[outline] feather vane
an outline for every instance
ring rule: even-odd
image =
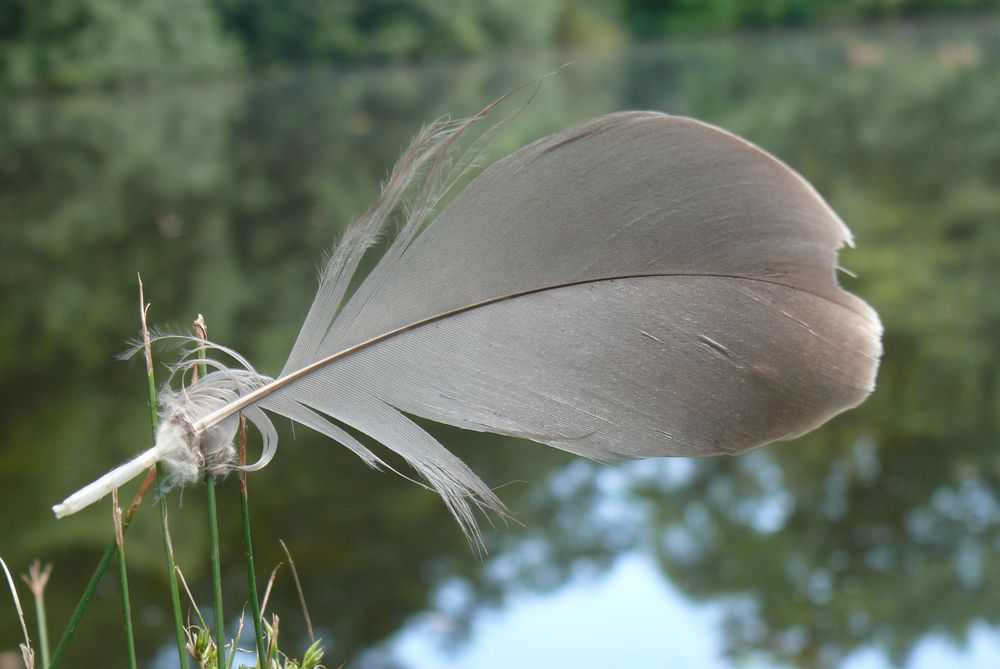
[[[862,401],[873,390],[881,347],[881,326],[875,310],[837,285],[837,250],[852,243],[850,231],[814,189],[789,167],[743,139],[699,121],[651,112],[626,112],[600,117],[530,144],[489,167],[442,208],[439,204],[479,155],[481,141],[463,150],[458,141],[489,109],[467,122],[433,124],[420,133],[397,164],[375,206],[348,229],[322,270],[317,295],[281,373],[274,380],[257,374],[244,360],[236,370],[222,366],[185,389],[161,393],[166,421],[143,463],[190,450],[201,455],[171,468],[180,483],[235,467],[228,452],[240,411],[264,434],[264,462],[273,454],[277,438],[266,412],[286,417],[335,439],[374,467],[386,464],[339,425],[365,433],[404,458],[442,497],[468,535],[478,537],[473,506],[505,512],[503,503],[469,468],[406,415],[413,415],[465,428],[523,437],[594,459],[738,453],[769,442],[798,436]],[[363,255],[394,220],[400,227],[387,251],[356,289],[349,291]],[[55,507],[58,516],[74,512],[87,495]]]

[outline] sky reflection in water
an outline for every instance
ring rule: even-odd
[[[494,146],[491,159],[584,118],[629,107],[694,115],[747,136],[809,177],[854,230],[859,245],[841,258],[859,277],[843,283],[878,307],[886,326],[886,353],[876,394],[863,406],[807,437],[743,457],[596,467],[536,445],[442,428],[433,431],[495,486],[523,525],[487,532],[491,557],[478,563],[437,498],[397,478],[366,471],[349,453],[302,431],[284,430],[276,461],[250,481],[260,577],[282,558],[277,538],[290,544],[332,665],[377,666],[396,659],[411,667],[585,666],[789,666],[865,669],[910,661],[909,667],[1000,666],[995,583],[1000,583],[1000,470],[996,454],[1000,393],[996,332],[1000,332],[1000,55],[993,24],[720,40],[587,58],[552,79]],[[135,329],[135,271],[142,271],[156,324],[183,324],[204,312],[213,338],[240,351],[270,374],[280,367],[314,291],[313,267],[341,224],[364,210],[406,139],[431,117],[472,113],[493,97],[562,63],[562,56],[508,63],[305,74],[258,82],[212,82],[149,91],[16,100],[0,108],[0,151],[5,205],[0,244],[2,299],[0,495],[2,551],[18,572],[36,555],[56,563],[48,608],[54,628],[61,626],[111,534],[104,506],[57,524],[48,506],[147,444],[142,370],[112,360]],[[146,510],[130,533],[130,566],[140,654],[152,659],[170,635],[155,514]],[[201,493],[190,490],[169,500],[178,555],[198,598],[209,601]],[[118,594],[109,580],[89,613],[67,661],[93,667],[119,637]],[[220,488],[229,612],[244,603],[234,480]],[[291,638],[302,634],[294,590],[286,578],[275,587],[274,603]],[[443,622],[459,654],[450,658],[437,650]],[[14,648],[18,632],[0,618],[0,647]]]

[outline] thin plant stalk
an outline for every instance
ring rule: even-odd
[[[216,502],[215,477],[209,476],[206,480],[206,497],[208,512],[209,534],[211,557],[211,565],[213,588],[213,597],[219,664],[219,668],[225,665],[225,624],[223,614],[221,574],[217,506]]]
[[[261,603],[262,609],[262,616],[266,611],[266,610],[270,595],[278,573],[284,563],[279,562],[272,570],[265,590],[263,599]]]
[[[20,623],[24,639],[24,643],[20,644],[20,649],[22,654],[22,658],[27,669],[34,669],[34,651],[31,645],[30,638],[22,607],[18,595],[14,580],[4,560],[0,557],[0,566],[6,578],[15,607],[18,619]]]
[[[186,594],[191,605],[191,610],[195,615],[201,628],[207,629],[208,625],[201,612],[198,604],[194,598],[179,566],[176,569],[176,574]]]
[[[68,646],[78,627],[84,613],[93,597],[102,578],[112,560],[117,554],[117,543],[113,541],[106,549],[71,616],[69,621],[46,669],[57,669]],[[123,532],[127,527],[127,523],[123,520]]]
[[[129,669],[137,669],[137,664],[130,602],[122,521],[122,512],[118,502],[118,492],[116,488],[113,492],[113,513],[119,570],[119,576],[123,610],[124,628],[126,639],[126,646]]]
[[[50,652],[47,625],[47,619],[43,592],[40,591],[35,597],[36,616],[39,638],[39,646],[41,655],[42,667],[46,668],[49,666]]]
[[[189,665],[185,648],[186,644],[179,591],[176,575],[176,565],[169,535],[168,515],[164,497],[165,493],[165,486],[162,465],[157,462],[156,469],[156,477],[158,488],[161,525],[164,545],[165,562],[170,575],[168,579],[170,588],[170,594],[172,610],[174,620],[175,636],[181,669],[188,669]]]
[[[75,633],[84,614],[113,558],[118,554],[117,540],[113,539],[103,555],[74,610],[46,669],[57,669]],[[128,510],[122,515],[121,524],[121,530],[123,534],[129,526],[134,515],[155,479],[155,472],[151,469]]]
[[[290,569],[296,588],[299,598],[307,629],[308,636],[311,643],[315,643],[315,636],[304,594],[294,561],[288,548],[283,540],[279,538],[279,542],[288,560]]]
[[[50,652],[47,625],[47,619],[45,607],[44,594],[52,569],[52,564],[48,562],[43,569],[39,560],[35,560],[29,567],[29,573],[21,576],[33,594],[39,638],[39,648],[41,656],[42,668],[49,667]]]
[[[207,504],[213,590],[213,599],[217,641],[218,665],[221,668],[225,666],[225,622],[223,608],[221,573],[221,564],[219,544],[218,516],[216,494],[216,480],[214,476],[208,475],[205,482],[205,491]],[[207,328],[203,317],[199,314],[193,326],[195,336],[202,342],[207,341]],[[203,376],[208,372],[205,364],[199,366],[199,373]],[[199,356],[204,358],[205,352],[203,348],[199,351]]]
[[[201,645],[201,632],[207,632],[208,626],[202,615],[199,607],[193,596],[189,587],[178,566],[176,573],[178,579],[183,587],[191,605],[191,609],[198,620],[200,627],[189,625],[186,629],[188,644],[187,648],[199,667],[211,666],[211,655],[214,645],[217,661],[217,646],[209,633],[207,638],[208,644],[206,648]]]
[[[163,477],[161,468],[158,464],[155,470],[151,469],[128,511],[124,513],[121,519],[121,534],[126,531],[139,505],[155,479],[157,483],[161,501],[160,506],[166,557],[171,585],[171,596],[178,635],[178,646],[181,669],[187,669],[188,665],[184,648],[183,626],[172,551],[170,547],[166,512],[166,508],[162,501],[164,493]],[[69,620],[46,669],[57,669],[75,633],[84,614],[112,560],[118,552],[117,536],[110,544],[102,556],[97,566]],[[146,360],[151,426],[155,437],[158,420],[155,407],[155,387],[150,340],[146,319],[148,306],[145,302],[142,282],[139,276],[140,317]]]
[[[253,620],[258,659],[258,666],[264,667],[263,662],[266,655],[258,591],[256,582],[249,510],[247,477],[246,472],[241,470],[239,475],[241,504],[241,512],[243,527],[243,537],[251,610]],[[247,433],[245,417],[241,416],[239,433],[240,459],[241,467],[246,465],[246,451]]]
[[[156,463],[156,480],[159,499],[159,507],[165,559],[167,568],[176,644],[181,669],[188,669],[185,635],[178,583],[176,573],[176,566],[169,534],[168,512],[165,500],[166,489],[162,464]],[[150,337],[147,322],[148,306],[145,302],[141,277],[139,277],[140,318],[147,377],[151,431],[155,441],[158,425],[158,415],[156,409],[156,389]]]
[[[233,640],[233,652],[229,657],[227,669],[232,669],[235,659],[238,654],[237,650],[241,642],[244,626],[244,622],[246,610],[245,605],[239,619],[239,623],[237,629],[236,634]],[[258,668],[260,664],[258,660]]]

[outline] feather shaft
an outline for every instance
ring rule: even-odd
[[[75,513],[98,501],[116,489],[140,475],[161,460],[169,449],[169,445],[161,444],[151,448],[109,472],[86,486],[67,498],[61,503],[53,506],[53,511],[58,519]]]
[[[555,285],[549,285],[502,295],[433,315],[394,329],[356,344],[304,366],[299,369],[266,384],[194,422],[192,426],[196,433],[201,433],[246,408],[302,378],[352,354],[393,337],[434,322],[482,307],[508,300],[550,290],[604,281],[657,277],[693,277],[697,276],[741,280],[782,285],[777,282],[755,277],[731,275],[683,273],[658,273],[656,274],[636,274],[616,276],[608,279],[589,279],[573,281]]]
[[[505,510],[503,504],[471,470],[409,418],[408,414],[467,429],[519,436],[597,460],[676,455],[708,456],[738,452],[802,434],[861,402],[872,391],[881,351],[881,324],[874,309],[836,283],[838,249],[852,244],[851,232],[810,184],[781,161],[741,138],[698,121],[650,112],[626,112],[600,117],[541,139],[488,167],[442,208],[437,207],[479,154],[478,144],[460,150],[460,137],[496,103],[469,121],[433,124],[422,131],[400,158],[375,205],[345,232],[321,273],[317,294],[280,374],[274,380],[257,374],[247,361],[225,348],[241,368],[212,363],[215,371],[179,392],[163,390],[160,402],[170,427],[157,434],[157,443],[173,443],[160,453],[181,483],[237,468],[231,454],[237,414],[244,413],[265,438],[259,469],[274,453],[278,437],[267,414],[282,415],[337,440],[373,467],[388,466],[339,425],[361,432],[398,454],[437,491],[470,539],[481,546],[473,509]],[[385,253],[355,289],[356,273],[373,242],[396,222],[399,226]],[[134,469],[130,463],[116,470],[115,481]],[[479,136],[487,139],[499,122]]]

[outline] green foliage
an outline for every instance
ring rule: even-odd
[[[231,70],[238,63],[233,43],[220,31],[218,19],[207,0],[175,0],[171,2],[151,0],[10,0],[0,13],[0,83],[9,87],[73,87],[142,82],[157,78],[202,75]]]
[[[163,78],[186,78],[231,72],[247,65],[255,68],[367,61],[427,60],[558,46],[607,47],[629,39],[656,40],[698,33],[810,26],[963,12],[997,10],[1000,0],[637,0],[176,0],[169,2],[154,0],[9,0],[0,9],[0,88],[68,88],[127,85]]]
[[[217,0],[217,5],[229,30],[244,44],[248,58],[256,64],[318,62],[336,60],[403,58],[464,55],[483,52],[502,46],[526,46],[536,48],[550,44],[554,39],[565,8],[565,0],[446,0],[386,0],[378,2],[351,0],[324,3],[301,0],[278,2],[271,0]]]
[[[295,660],[281,651],[279,645],[279,620],[278,616],[273,616],[270,623],[265,620],[263,622],[268,647],[266,661],[263,666],[267,669],[323,669],[321,663],[325,652],[321,640],[314,641],[304,653],[301,661]],[[240,669],[250,669],[245,666]]]
[[[218,669],[218,650],[209,628],[203,626],[193,625],[186,629],[187,639],[187,650],[199,669]]]
[[[322,639],[318,639],[311,643],[303,654],[301,660],[297,660],[282,651],[280,645],[280,618],[273,614],[270,622],[262,620],[266,650],[265,660],[251,667],[243,664],[239,665],[240,669],[251,669],[264,667],[266,669],[324,669],[322,662],[325,652]],[[186,643],[186,650],[199,669],[220,669],[219,647],[210,629],[198,613],[199,622],[185,627]],[[232,669],[241,640],[239,636],[226,642],[226,647],[232,649],[227,659],[222,662],[226,669]]]
[[[814,26],[830,23],[858,22],[875,19],[893,19],[961,12],[995,10],[1000,7],[998,0],[702,0],[622,0],[623,14],[630,32],[640,39],[655,39],[670,35],[711,32],[716,33],[744,29],[779,28]]]
[[[859,246],[841,257],[859,279],[841,279],[878,308],[886,325],[886,353],[877,391],[866,404],[805,439],[739,458],[683,463],[683,478],[647,462],[633,469],[620,501],[631,515],[609,514],[601,478],[623,470],[588,465],[530,444],[445,429],[436,432],[492,484],[522,481],[499,490],[523,525],[489,535],[492,558],[478,565],[437,497],[392,476],[368,471],[349,453],[304,431],[283,433],[280,455],[252,481],[258,565],[284,560],[274,536],[289,542],[335,667],[385,639],[433,602],[436,588],[451,584],[461,599],[448,614],[462,631],[480,607],[502,601],[511,592],[549,589],[641,545],[653,553],[676,589],[692,599],[722,603],[730,654],[825,668],[858,650],[876,646],[901,662],[922,639],[941,635],[960,644],[974,624],[1000,625],[994,585],[1000,578],[1000,470],[998,466],[1000,286],[1000,62],[993,24],[933,30],[713,41],[638,52],[582,63],[546,81],[539,95],[499,138],[487,162],[539,136],[593,115],[629,107],[691,114],[739,132],[777,154],[812,180],[855,232]],[[107,510],[94,508],[69,521],[51,521],[47,506],[148,443],[143,370],[112,361],[136,322],[135,270],[143,271],[153,322],[185,324],[205,312],[216,339],[246,354],[265,374],[279,370],[316,286],[311,268],[343,223],[362,212],[415,127],[441,114],[467,115],[501,92],[559,64],[558,60],[445,68],[388,68],[222,85],[188,85],[144,92],[27,98],[0,105],[0,168],[2,175],[0,377],[0,504],[19,513],[0,515],[0,530],[15,565],[41,554],[57,563],[59,585],[48,590],[50,621],[64,621],[109,536]],[[130,580],[137,610],[152,612],[135,633],[143,666],[171,634],[155,513],[144,507],[130,533]],[[191,492],[170,514],[180,562],[190,566],[192,590],[207,593],[202,501]],[[114,597],[97,597],[66,663],[75,667],[108,663],[108,640],[121,638]],[[235,480],[221,486],[223,547],[240,544]],[[299,608],[293,594],[277,587],[270,608],[289,620]],[[243,593],[241,566],[228,575],[228,592]],[[0,645],[16,647],[16,630],[0,628]],[[307,645],[285,628],[288,648]]]

